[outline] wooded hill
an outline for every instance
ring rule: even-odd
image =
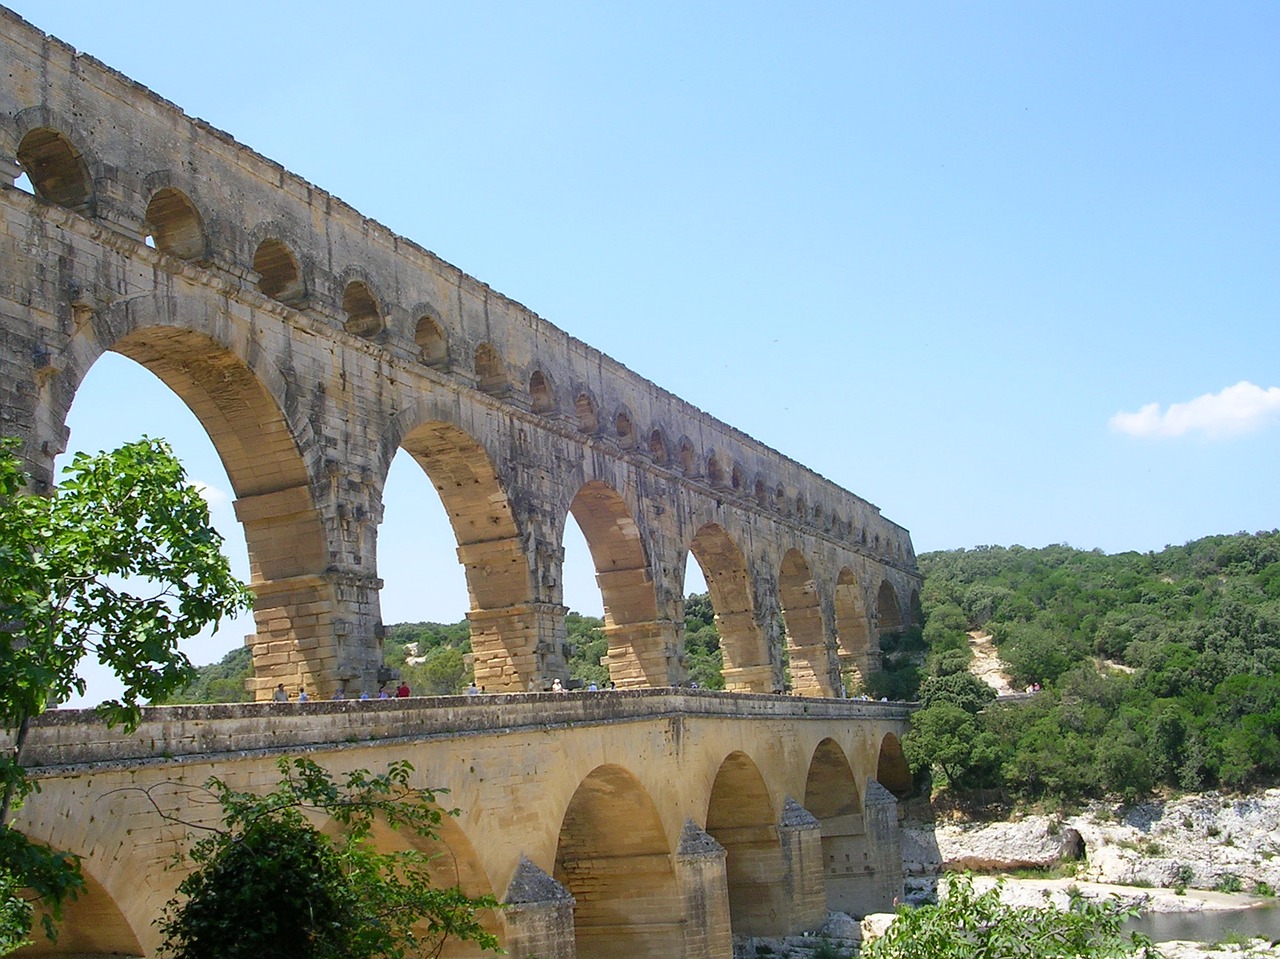
[[[926,620],[922,632],[890,640],[886,673],[872,680],[905,694],[916,680],[925,709],[916,715],[905,748],[915,768],[932,767],[943,785],[998,788],[1017,798],[1137,797],[1160,787],[1194,790],[1216,786],[1239,788],[1280,779],[1280,531],[1208,537],[1158,552],[1106,555],[1062,545],[1037,549],[990,547],[923,554],[918,560],[925,579],[922,598]],[[1016,688],[1040,683],[1042,690],[1023,702],[994,703],[967,673],[970,629],[990,632]]]

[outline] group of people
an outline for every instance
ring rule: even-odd
[[[410,687],[403,680],[393,693],[387,689],[387,683],[381,683],[375,698],[366,690],[357,698],[361,700],[399,698],[407,698],[411,696]],[[290,702],[291,698],[284,684],[279,683],[273,693],[272,699],[276,702]],[[299,686],[296,702],[301,703],[308,702],[310,697],[303,686]],[[335,701],[347,699],[347,695],[344,687],[339,686],[332,697]]]

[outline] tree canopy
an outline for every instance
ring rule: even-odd
[[[143,702],[162,697],[191,678],[192,668],[179,643],[251,604],[252,596],[232,574],[203,500],[164,441],[145,439],[96,456],[77,453],[59,485],[47,496],[28,494],[15,439],[0,440],[0,717],[14,744],[0,759],[0,930],[30,924],[30,910],[14,904],[13,888],[32,888],[55,916],[62,900],[81,886],[76,860],[32,844],[9,826],[10,815],[34,789],[21,758],[31,719],[86,688],[78,667],[89,657],[109,667],[123,685],[121,696],[98,707],[108,722],[136,726]]]

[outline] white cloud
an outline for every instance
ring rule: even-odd
[[[223,506],[230,502],[230,495],[225,491],[197,479],[190,479],[190,483],[204,500],[211,510],[218,507]]]
[[[1150,403],[1131,413],[1120,412],[1111,417],[1109,424],[1113,431],[1135,436],[1175,437],[1198,431],[1213,439],[1253,431],[1280,417],[1280,387],[1261,388],[1245,380],[1214,394],[1205,394],[1186,402],[1170,404],[1165,410],[1157,403]]]

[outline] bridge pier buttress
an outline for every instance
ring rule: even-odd
[[[843,912],[856,917],[891,909],[895,899],[902,894],[903,874],[900,831],[897,816],[897,799],[875,780],[868,783],[863,813],[836,817],[822,821],[822,848],[826,869],[827,906],[830,910]]]
[[[827,919],[827,896],[824,883],[823,866],[822,825],[818,820],[794,799],[787,797],[777,828],[784,871],[779,885],[785,908],[785,934],[797,934],[818,929]]]
[[[683,901],[684,946],[683,959],[732,959],[733,951],[731,920],[726,867],[727,851],[711,836],[689,819],[683,828],[675,856],[675,869],[678,888]]]
[[[576,959],[573,912],[575,900],[568,890],[529,860],[523,856],[504,899],[501,914],[505,929],[505,952],[514,959]]]
[[[687,677],[683,663],[676,624],[670,621],[660,621],[620,624],[606,624],[604,630],[608,643],[607,661],[611,680],[620,688],[646,688],[683,685]]]

